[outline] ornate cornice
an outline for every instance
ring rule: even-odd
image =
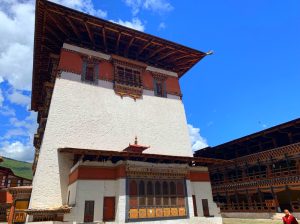
[[[126,168],[126,173],[128,177],[141,178],[156,178],[161,179],[159,178],[174,179],[181,179],[186,177],[189,173],[189,169],[187,168],[182,168],[178,169],[169,167],[166,167],[142,166],[132,165],[127,165]]]
[[[122,96],[120,97],[128,96],[136,100],[142,97],[143,89],[142,87],[135,87],[126,85],[116,82],[115,81],[114,88],[116,94]]]
[[[112,55],[112,60],[114,65],[119,65],[128,67],[133,69],[140,70],[141,72],[146,69],[147,65],[147,64],[137,61],[126,58],[120,56],[114,55]]]
[[[155,72],[151,72],[152,77],[156,80],[159,81],[164,81],[168,78],[167,75],[161,73]]]

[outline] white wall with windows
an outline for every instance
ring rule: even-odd
[[[72,198],[70,201],[72,208],[71,214],[66,214],[64,220],[67,221],[72,221],[83,222],[85,213],[85,201],[94,201],[94,212],[93,222],[102,222],[103,218],[103,201],[104,197],[115,197],[115,212],[115,221],[120,223],[125,222],[125,202],[126,204],[125,195],[125,179],[120,179],[118,180],[79,180],[70,185],[68,190],[71,192]],[[75,195],[75,198],[72,196]],[[75,201],[75,204],[72,203]],[[76,192],[75,194],[72,192]]]
[[[202,199],[206,199],[208,200],[209,212],[210,216],[219,217],[221,217],[220,210],[217,206],[213,199],[212,193],[211,186],[210,182],[202,182],[198,181],[200,182],[191,182],[192,191],[192,195],[195,195],[196,200],[197,210],[198,216],[204,216],[203,210]]]

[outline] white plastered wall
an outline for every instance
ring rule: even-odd
[[[220,211],[216,204],[213,200],[211,187],[211,183],[209,182],[200,181],[198,182],[191,182],[192,190],[192,194],[195,195],[196,199],[197,211],[198,216],[203,216],[203,210],[202,203],[202,199],[207,199],[208,201],[209,211],[210,215],[215,217],[219,217],[221,216]]]
[[[192,156],[192,152],[188,132],[184,108],[182,101],[171,96],[165,98],[153,96],[153,91],[149,91],[145,90],[142,99],[134,100],[128,97],[121,97],[115,94],[111,82],[99,80],[97,85],[93,85],[86,83],[80,81],[80,76],[74,74],[62,72],[60,79],[57,79],[54,92],[52,99],[48,122],[52,121],[50,116],[55,116],[56,122],[61,122],[60,126],[69,134],[65,136],[61,143],[71,147],[84,148],[100,150],[112,150],[121,151],[130,143],[134,143],[134,137],[137,136],[139,144],[150,146],[144,153],[151,153],[181,156]],[[46,132],[49,132],[49,125],[47,122]],[[51,113],[54,109],[56,113]]]
[[[59,207],[67,202],[67,196],[68,176],[72,163],[72,155],[58,154],[57,148],[68,147],[83,148],[99,150],[115,150],[120,151],[134,141],[134,136],[138,137],[139,144],[151,146],[145,153],[151,153],[181,156],[192,156],[191,148],[184,109],[182,101],[178,99],[157,97],[144,94],[142,99],[137,99],[135,102],[132,98],[126,97],[122,98],[114,93],[111,83],[99,80],[99,85],[93,85],[81,82],[78,75],[63,72],[56,81],[53,93],[43,140],[40,151],[39,159],[33,183],[33,187],[30,204],[29,208],[48,208]]]
[[[70,214],[66,214],[63,221],[70,221],[83,222],[84,214],[85,201],[91,200],[94,201],[94,222],[102,222],[103,216],[103,203],[104,197],[115,197],[116,199],[115,203],[116,215],[116,222],[125,223],[125,202],[126,204],[125,195],[125,179],[120,179],[118,180],[79,180],[69,186],[69,191],[76,191],[76,202],[73,206]],[[76,182],[76,189],[73,188],[73,186]]]

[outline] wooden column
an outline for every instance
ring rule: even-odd
[[[270,168],[271,173],[267,176],[269,177],[273,176],[274,172],[273,161],[273,159],[271,155],[269,159],[271,163],[270,167],[271,165],[271,170]],[[270,176],[270,174],[271,174],[271,175]]]
[[[249,166],[247,161],[246,160],[245,165],[246,169],[247,177],[249,177]]]
[[[257,163],[259,167],[259,174],[260,172],[259,176],[261,177],[261,171],[262,173],[260,161],[258,158]]]
[[[289,160],[287,154],[284,154],[285,159],[289,173],[290,173],[290,165]]]
[[[228,182],[228,177],[227,168],[225,168],[224,171],[224,182]]]
[[[281,209],[280,209],[278,200],[277,195],[274,191],[273,186],[269,187],[271,188],[272,195],[274,200],[275,200],[276,211],[280,213],[281,211]]]
[[[296,166],[298,176],[300,173],[300,160],[299,157],[296,161]]]
[[[219,194],[218,192],[217,194],[217,204],[219,204],[220,203]]]
[[[267,178],[271,177],[272,169],[270,166],[272,165],[267,165],[267,176],[266,174]]]
[[[15,199],[13,199],[12,206],[11,206],[7,222],[9,223],[7,224],[13,224],[15,211]]]
[[[221,181],[221,177],[220,179],[221,175],[220,173],[221,173],[219,169],[217,169],[218,180]]]
[[[261,192],[258,187],[257,192],[259,197],[259,201],[261,206],[263,205],[263,201],[262,197]]]
[[[235,197],[236,203],[239,207],[239,199],[236,189],[235,191]]]
[[[248,189],[246,189],[246,193],[248,204],[250,210],[253,209],[252,204],[251,195],[250,197]]]
[[[290,190],[286,184],[286,188],[285,186],[288,196],[289,202],[291,209],[293,209],[292,203],[291,194]]]
[[[229,195],[228,197],[228,192],[226,190],[226,200],[228,205],[232,203],[231,202]]]
[[[8,178],[9,176],[7,172],[5,181],[4,186],[7,187],[8,187]]]
[[[235,164],[235,171],[236,179],[238,179],[238,167],[236,163]]]

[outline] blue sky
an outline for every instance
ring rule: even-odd
[[[104,0],[100,1],[82,0],[75,1],[69,0],[55,0],[55,2],[149,33],[168,39],[205,52],[213,49],[214,54],[205,58],[187,73],[181,80],[183,96],[193,149],[207,145],[213,146],[299,117],[300,111],[299,99],[300,95],[299,87],[300,83],[300,1],[254,0],[250,1],[230,0],[225,1],[137,0]],[[4,1],[0,6],[0,154],[18,159],[31,161],[33,154],[32,137],[36,127],[36,114],[29,111],[29,106],[31,83],[33,30],[34,18],[34,0],[16,1]]]

